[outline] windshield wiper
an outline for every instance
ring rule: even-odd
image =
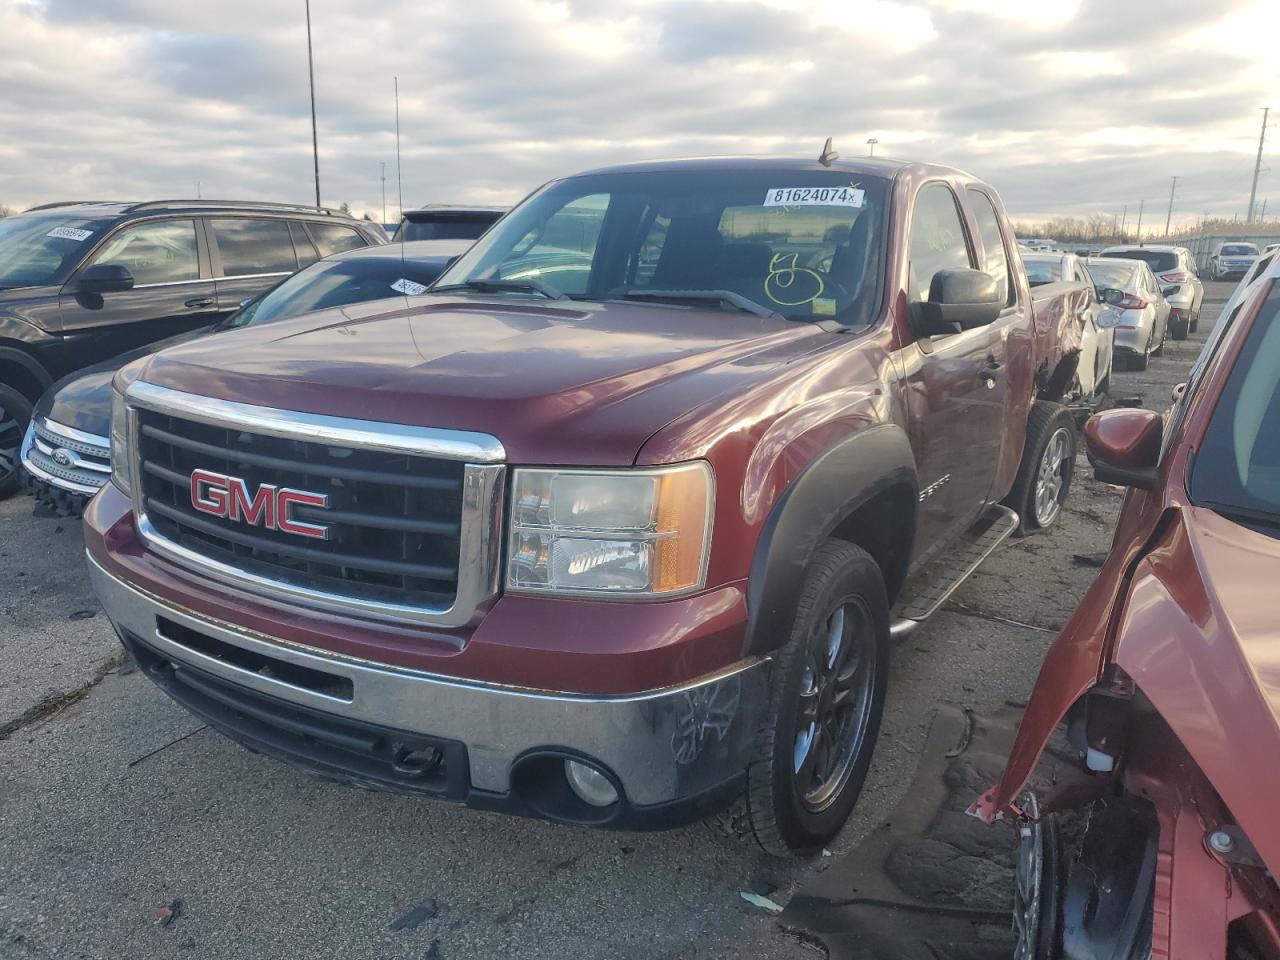
[[[467,289],[479,292],[517,292],[536,293],[553,300],[568,300],[568,296],[545,282],[535,279],[477,279],[468,280],[463,283],[431,288],[431,292],[446,292]]]
[[[729,305],[737,309],[763,318],[776,319],[786,319],[780,314],[748,298],[730,290],[672,290],[632,289],[624,292],[618,299],[644,301],[697,302],[716,302]]]
[[[1208,500],[1196,501],[1196,505],[1208,508],[1231,520],[1246,523],[1253,523],[1266,526],[1280,528],[1280,514],[1272,513],[1261,509],[1248,507]]]

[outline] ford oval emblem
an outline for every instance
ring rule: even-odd
[[[64,448],[57,448],[52,455],[52,459],[58,464],[65,467],[70,467],[76,464],[76,458],[72,452]]]

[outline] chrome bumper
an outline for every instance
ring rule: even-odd
[[[170,660],[250,690],[330,715],[412,733],[458,741],[466,746],[471,788],[496,796],[510,793],[513,765],[530,751],[563,750],[591,758],[615,773],[628,804],[639,809],[703,795],[743,773],[751,757],[758,720],[767,698],[766,660],[750,660],[682,686],[621,696],[599,697],[536,691],[478,683],[346,658],[283,642],[203,618],[146,594],[111,575],[89,556],[93,587],[114,627]],[[349,680],[352,692],[348,699],[314,691],[217,659],[165,635],[160,617],[203,635],[252,653]]]

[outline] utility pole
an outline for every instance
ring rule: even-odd
[[[321,202],[318,157],[318,140],[317,133],[312,43],[310,9],[309,0],[306,0],[305,5],[306,12],[307,44],[310,91],[311,115],[311,121],[313,137],[313,158],[315,185],[315,206],[320,208]]]
[[[1257,188],[1261,168],[1270,107],[1262,108],[1264,113],[1254,174],[1252,184],[1248,212],[1248,222],[1252,223],[1254,219],[1254,210]]]
[[[877,138],[872,137],[867,140],[868,150],[868,156],[873,157],[875,147],[879,142]]]
[[[1165,238],[1168,238],[1170,228],[1173,205],[1177,182],[1179,177],[1175,175],[1171,178],[1172,180],[1170,196],[1166,223],[1166,227],[1164,233]]]
[[[380,174],[382,198],[382,223],[386,225],[386,184],[385,161],[380,161]]]
[[[1268,198],[1264,198],[1262,203],[1260,216],[1259,217],[1259,222],[1265,222],[1266,217],[1267,199]]]
[[[1142,223],[1145,203],[1145,199],[1140,201],[1137,224],[1137,240],[1140,246],[1141,245],[1142,237]]]
[[[1127,221],[1128,203],[1124,207],[1123,213],[1121,219],[1120,232],[1119,239],[1123,242],[1125,235],[1125,230],[1127,226]]]
[[[197,199],[202,199],[201,186],[201,181],[197,179],[197,189],[196,193],[197,195]]]
[[[400,131],[400,124],[398,102],[398,76],[394,76],[395,102],[396,155],[397,188],[399,215],[399,219],[403,220],[403,200],[401,170]]]

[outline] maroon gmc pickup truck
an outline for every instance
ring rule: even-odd
[[[834,835],[849,814],[867,773],[884,704],[890,641],[927,617],[1004,537],[1053,523],[1070,485],[1075,450],[1072,418],[1057,401],[1072,381],[1085,287],[1038,288],[1034,307],[1006,216],[992,188],[950,168],[879,160],[840,162],[826,151],[820,160],[715,159],[618,166],[550,182],[503,218],[423,296],[348,306],[174,347],[123,369],[117,377],[112,429],[114,477],[85,514],[90,570],[106,612],[143,671],[176,700],[246,746],[342,781],[585,825],[651,829],[710,815],[774,852],[811,848]]]

